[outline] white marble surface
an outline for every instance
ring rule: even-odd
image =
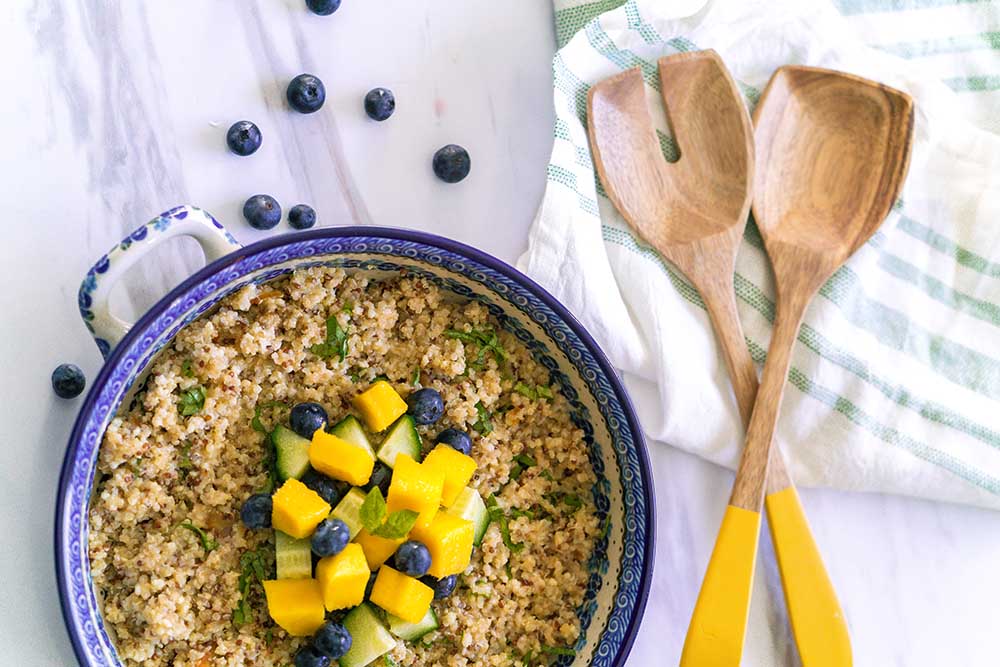
[[[52,552],[52,517],[58,468],[79,401],[60,401],[50,391],[48,374],[59,361],[75,361],[93,378],[101,361],[76,313],[75,290],[88,265],[126,232],[170,205],[189,201],[213,211],[245,243],[264,236],[242,224],[238,211],[245,196],[268,191],[285,204],[313,203],[323,224],[373,223],[431,230],[478,246],[510,262],[523,250],[530,220],[540,198],[551,137],[550,61],[554,48],[549,0],[462,0],[348,0],[333,18],[312,17],[298,0],[177,0],[162,2],[91,0],[8,0],[0,4],[0,90],[0,186],[5,214],[0,249],[7,284],[0,294],[0,404],[6,424],[0,462],[4,545],[0,551],[0,665],[74,665],[55,594]],[[857,666],[996,666],[1000,648],[1000,513],[891,497],[804,490],[804,503],[851,624]],[[732,474],[661,445],[653,445],[659,535],[652,597],[629,665],[675,665],[701,576],[726,499]],[[769,546],[764,545],[746,664],[796,666]],[[164,248],[115,298],[122,314],[138,312],[201,263],[193,243],[183,241]],[[324,111],[306,118],[284,110],[283,84],[301,70],[320,74],[329,89]],[[473,175],[459,186],[436,182],[428,165],[433,150],[449,141],[466,145],[473,155]],[[224,128],[241,117],[258,121],[265,135],[262,151],[247,160],[231,156],[224,149]],[[375,84],[393,88],[400,104],[393,120],[379,125],[364,118],[360,98]]]

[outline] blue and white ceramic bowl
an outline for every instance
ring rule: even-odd
[[[106,360],[82,407],[71,436],[59,483],[55,536],[57,578],[65,620],[80,664],[92,667],[120,665],[112,642],[106,631],[90,576],[87,513],[93,486],[98,448],[105,428],[157,352],[170,342],[181,328],[247,283],[268,281],[300,267],[322,264],[360,271],[419,274],[463,298],[481,301],[551,372],[553,381],[572,404],[574,422],[585,432],[598,482],[593,491],[596,506],[609,527],[589,560],[590,578],[585,601],[578,611],[584,631],[575,648],[576,657],[561,656],[555,664],[606,667],[624,664],[645,606],[653,566],[654,508],[650,468],[637,419],[616,374],[594,340],[562,305],[534,282],[504,263],[478,250],[440,237],[407,230],[370,227],[324,228],[274,237],[243,248],[207,212],[184,205],[166,212],[134,232],[93,265],[79,292],[79,309]],[[128,268],[165,239],[181,235],[193,236],[203,248],[210,263],[170,292],[131,327],[109,313],[108,298],[113,284]]]

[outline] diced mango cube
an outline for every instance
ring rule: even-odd
[[[316,577],[320,586],[325,607],[329,611],[354,607],[363,602],[366,587],[370,577],[370,572],[361,544],[350,543],[339,554],[321,559],[316,566]]]
[[[272,497],[272,524],[274,528],[296,539],[301,539],[311,536],[317,525],[329,515],[331,508],[317,493],[298,480],[289,478]]]
[[[313,635],[325,621],[325,611],[319,583],[314,579],[283,579],[263,582],[269,614],[278,625],[291,635],[297,637],[304,637]]]
[[[383,566],[379,571],[370,596],[370,601],[386,611],[410,623],[417,623],[423,618],[430,606],[434,593],[432,589],[416,579],[403,574],[387,566]]]
[[[368,390],[354,397],[353,402],[354,407],[360,412],[365,421],[367,427],[373,432],[381,432],[407,411],[406,403],[388,382],[381,380],[372,385]]]
[[[431,566],[427,573],[438,578],[463,572],[469,565],[473,548],[474,527],[471,521],[440,511],[427,526],[416,525],[410,534],[410,538],[422,542],[429,550],[431,557]]]
[[[446,507],[450,507],[463,489],[469,484],[476,469],[477,465],[474,459],[445,444],[438,444],[425,458],[422,465],[437,469],[443,472],[445,476],[441,504]]]
[[[388,558],[394,554],[400,545],[404,542],[405,538],[394,539],[384,538],[370,534],[366,529],[362,529],[355,538],[355,543],[362,548],[368,567],[372,571],[379,569]]]
[[[396,459],[388,493],[387,510],[393,512],[405,509],[420,513],[416,525],[427,525],[437,512],[441,502],[445,478],[445,474],[440,470],[414,461],[409,455],[400,453]]]
[[[313,468],[330,477],[347,482],[356,486],[367,484],[374,468],[375,459],[370,452],[334,435],[327,433],[321,429],[314,432],[309,451],[310,462]]]

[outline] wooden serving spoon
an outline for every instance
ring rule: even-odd
[[[712,630],[726,631],[714,625],[725,613],[734,614],[749,602],[735,598],[751,585],[762,506],[767,492],[767,510],[793,628],[804,667],[852,665],[847,626],[838,606],[831,606],[832,590],[824,572],[821,579],[812,569],[819,556],[807,557],[816,550],[793,488],[769,481],[768,467],[775,429],[792,350],[806,308],[816,291],[879,227],[898,196],[907,172],[912,145],[913,103],[907,94],[865,79],[824,69],[790,66],[775,71],[754,113],[757,154],[753,210],[773,267],[776,289],[776,313],[769,351],[727,512],[700,593],[681,664],[705,666],[738,666],[743,644],[713,645]],[[700,613],[710,620],[693,643],[699,660],[685,662]],[[801,587],[818,591],[817,599],[792,594]],[[748,579],[732,590],[734,571]]]
[[[700,293],[713,324],[729,372],[744,427],[749,423],[758,386],[755,366],[745,342],[736,307],[732,276],[750,202],[754,155],[749,118],[740,97],[720,58],[713,50],[666,57],[659,61],[660,86],[673,132],[683,156],[674,166],[664,161],[647,109],[640,70],[631,70],[597,83],[590,91],[588,110],[590,140],[599,177],[614,205],[639,235],[682,271]],[[768,480],[776,491],[787,489],[784,512],[771,519],[772,538],[787,545],[785,561],[814,574],[812,580],[800,576],[793,582],[781,568],[787,599],[814,600],[821,608],[840,610],[779,450],[774,447]],[[715,576],[732,597],[722,598],[723,608],[704,603],[689,632],[683,665],[711,664],[705,656],[735,653],[738,662],[746,626],[753,560],[748,565]],[[802,644],[814,639],[797,637],[801,652],[814,653],[829,643],[820,638],[816,649],[806,650]]]

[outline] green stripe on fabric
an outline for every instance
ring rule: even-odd
[[[566,65],[562,57],[561,53],[557,52],[553,60],[553,66],[554,84],[556,88],[567,95],[570,104],[569,109],[570,113],[579,119],[586,126],[587,108],[587,96],[590,86],[577,77]]]
[[[908,11],[966,4],[977,4],[991,1],[989,0],[834,0],[833,4],[842,14],[851,15],[870,13]]]
[[[955,92],[987,92],[1000,90],[1000,75],[977,75],[973,76],[948,78],[942,81]]]
[[[645,60],[628,50],[618,48],[596,20],[587,25],[584,31],[591,46],[603,56],[622,70],[639,67],[644,82],[657,92],[661,91],[661,85],[656,64]]]
[[[600,217],[598,205],[596,201],[580,192],[576,175],[564,168],[554,164],[550,164],[547,169],[547,181],[562,185],[573,191],[578,196],[578,205],[581,210],[593,216]]]
[[[645,20],[642,15],[640,9],[636,0],[628,0],[625,4],[625,10],[629,28],[636,31],[645,40],[647,44],[659,44],[664,41],[654,27]]]
[[[599,1],[555,11],[555,20],[557,43],[560,48],[566,44],[576,33],[592,20],[603,13],[617,8],[623,4],[626,0],[597,0]]]
[[[875,48],[899,56],[906,58],[924,57],[946,53],[954,53],[988,49],[1000,49],[1000,31],[992,31],[971,35],[965,35],[919,41],[871,45]]]
[[[680,157],[680,152],[675,140],[658,129],[656,131],[662,153],[667,162],[674,163],[678,161]]]
[[[563,119],[556,117],[554,125],[554,134],[555,138],[568,141],[572,141],[569,127]]]
[[[927,226],[903,215],[897,223],[897,229],[903,231],[912,237],[923,242],[938,251],[952,258],[959,264],[989,277],[1000,278],[1000,264],[992,262],[986,258],[962,247]]]

